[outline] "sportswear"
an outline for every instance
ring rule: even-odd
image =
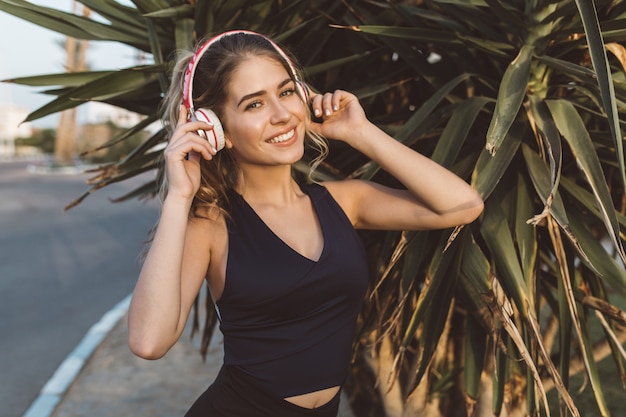
[[[241,195],[233,192],[230,198],[227,220],[228,236],[228,255],[224,292],[216,304],[220,318],[220,329],[224,336],[224,366],[234,367],[251,377],[280,398],[284,398],[343,385],[348,372],[357,315],[360,311],[368,284],[368,272],[366,254],[361,240],[344,212],[325,187],[315,184],[300,186],[309,197],[322,229],[324,245],[319,261],[308,259],[283,242],[263,221]]]
[[[251,377],[235,367],[222,366],[216,379],[208,388],[194,403],[186,413],[184,417],[337,417],[340,401],[340,391],[329,401],[319,407],[311,409],[299,406],[281,398],[275,396]]]

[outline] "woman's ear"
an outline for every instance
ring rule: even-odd
[[[228,135],[229,134],[225,134],[224,139],[224,147],[228,149],[232,148],[233,146],[233,145]]]

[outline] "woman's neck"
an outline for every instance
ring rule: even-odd
[[[288,204],[303,193],[291,175],[291,166],[284,166],[268,167],[266,166],[242,167],[238,184],[237,190],[249,203],[266,204],[276,205],[280,206]]]

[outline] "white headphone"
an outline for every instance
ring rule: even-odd
[[[223,38],[227,36],[238,34],[244,34],[258,36],[268,41],[276,51],[286,62],[290,72],[290,76],[295,80],[296,88],[302,99],[308,103],[308,91],[304,84],[299,78],[295,67],[285,52],[269,38],[261,34],[252,31],[242,30],[233,30],[224,32],[209,39],[198,49],[192,58],[185,72],[183,83],[183,104],[187,109],[193,120],[209,123],[213,125],[212,131],[199,131],[198,133],[209,141],[211,147],[216,151],[222,150],[225,144],[224,131],[222,125],[217,116],[213,111],[207,108],[194,109],[192,89],[193,91],[193,79],[196,68],[203,54],[214,44]]]

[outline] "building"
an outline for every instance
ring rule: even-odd
[[[7,157],[11,157],[16,155],[15,139],[22,137],[28,137],[32,136],[33,131],[30,123],[21,123],[25,120],[29,113],[27,110],[13,105],[0,105],[0,158]]]
[[[119,127],[126,128],[134,127],[138,123],[145,117],[121,108],[104,103],[98,102],[88,102],[87,107],[86,124],[102,124],[107,122],[111,122]]]
[[[75,149],[77,153],[88,159],[99,158],[105,157],[110,151],[108,147],[98,150],[97,149],[121,133],[121,130],[132,128],[143,120],[145,116],[117,107],[105,103],[95,102],[90,102],[85,106],[86,112],[86,117],[81,118],[82,122],[78,131],[78,138]],[[123,143],[135,143],[132,141],[138,139],[142,141],[146,139],[150,133],[150,128],[148,128],[130,138],[131,142],[127,139]],[[123,145],[119,144],[114,146],[119,150]]]

